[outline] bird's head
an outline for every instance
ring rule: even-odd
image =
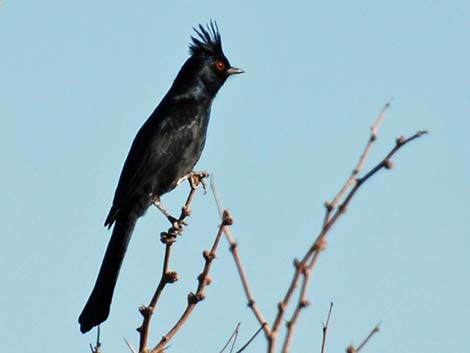
[[[212,21],[205,27],[201,25],[194,29],[197,35],[191,37],[190,52],[191,56],[187,62],[196,76],[203,82],[207,89],[211,91],[215,94],[220,88],[229,76],[245,72],[241,69],[237,68],[231,66],[229,61],[223,52],[222,48],[221,37],[216,22]]]

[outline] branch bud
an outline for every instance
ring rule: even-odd
[[[209,262],[213,260],[215,257],[215,253],[208,250],[204,250],[202,254],[204,259]]]
[[[188,304],[196,304],[198,301],[196,295],[194,293],[190,292],[188,295],[187,300],[188,300]]]
[[[212,283],[212,279],[208,276],[204,276],[204,274],[202,273],[200,273],[197,278],[199,283],[206,285],[210,285]]]
[[[192,211],[191,211],[187,205],[184,205],[182,208],[182,214],[184,217],[188,217],[191,216]]]
[[[406,140],[404,136],[401,136],[396,139],[396,144],[397,146],[401,146],[405,141]]]
[[[166,273],[165,273],[164,277],[164,281],[167,283],[173,283],[177,281],[178,279],[178,273],[175,271],[170,271]]]
[[[393,162],[391,160],[387,159],[384,162],[384,167],[387,169],[392,169],[394,166]]]
[[[195,294],[191,292],[188,295],[188,304],[196,304],[201,301],[205,299],[205,295],[203,293],[197,294]]]
[[[153,307],[148,307],[143,305],[138,308],[138,309],[141,315],[145,318],[146,318],[153,314]]]
[[[327,211],[330,212],[334,209],[333,205],[331,204],[333,203],[331,203],[327,201],[327,202],[324,203],[324,205]]]

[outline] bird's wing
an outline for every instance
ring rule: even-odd
[[[123,206],[125,206],[134,195],[137,190],[136,185],[138,185],[148,167],[150,156],[149,146],[141,136],[143,134],[141,129],[134,140],[123,166],[115,193],[112,207],[105,221],[105,226],[111,227],[115,220],[118,213]]]
[[[113,223],[119,210],[127,205],[133,204],[140,201],[136,199],[139,192],[141,193],[145,192],[144,185],[157,174],[159,168],[168,164],[175,155],[175,148],[182,146],[181,141],[187,140],[189,134],[191,133],[190,126],[183,124],[178,124],[178,119],[174,119],[167,115],[165,119],[157,120],[151,116],[138,132],[133,142],[130,150],[123,167],[115,193],[112,207],[105,222],[105,226],[111,226]],[[142,195],[146,202],[148,195]]]

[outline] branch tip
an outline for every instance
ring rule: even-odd
[[[234,221],[228,209],[224,209],[222,217],[223,221],[222,220],[223,225],[227,225],[228,226],[233,225]]]
[[[403,136],[401,136],[397,138],[396,141],[396,146],[401,146],[406,140],[407,139]]]
[[[326,207],[327,212],[329,212],[333,211],[334,207],[335,206],[331,203],[327,201],[327,202],[324,203],[325,209]]]

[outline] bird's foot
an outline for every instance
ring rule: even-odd
[[[169,232],[174,232],[177,234],[181,234],[183,230],[184,226],[188,225],[187,224],[184,220],[185,219],[177,219],[171,216],[170,216],[168,217],[167,217],[171,224],[171,228],[170,228]]]
[[[205,193],[207,193],[207,187],[204,181],[204,179],[208,177],[209,173],[205,171],[199,171],[201,172],[193,171],[184,176],[178,180],[177,185],[178,185],[187,180],[189,181],[191,189],[197,189],[201,184]]]

